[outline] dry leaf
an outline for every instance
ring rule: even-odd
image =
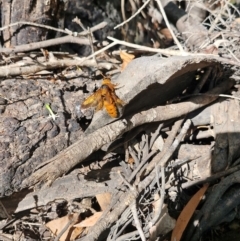
[[[182,211],[178,218],[176,225],[172,233],[171,241],[180,241],[180,240],[185,229],[189,221],[198,205],[207,189],[209,185],[210,184],[205,184],[189,201]]]
[[[109,207],[111,199],[111,194],[107,192],[108,193],[104,193],[98,194],[97,193],[96,198],[100,206],[102,211],[104,211]]]
[[[161,29],[160,32],[160,33],[164,35],[166,39],[171,40],[173,39],[171,34],[168,28],[163,28],[165,29]]]
[[[212,44],[208,46],[203,50],[203,53],[208,54],[212,54],[217,55],[218,53],[218,48],[213,44]]]
[[[128,160],[128,164],[132,166],[135,162],[133,158],[130,156]]]
[[[73,222],[67,229],[60,238],[59,240],[62,241],[74,240],[77,237],[82,233],[84,229],[82,228],[74,228],[73,225],[74,224],[78,222],[79,222],[79,214],[75,213],[77,214],[68,215],[61,218],[56,219],[49,222],[46,225],[51,231],[53,234],[57,236],[64,228],[68,223],[72,221]]]
[[[72,232],[71,235],[70,239],[71,241],[74,240],[80,236],[85,229],[86,228],[80,227],[74,227]]]
[[[123,61],[121,69],[123,71],[126,67],[135,57],[134,55],[130,54],[128,54],[128,53],[124,51],[120,51],[120,57],[122,60]]]
[[[73,226],[76,227],[80,227],[84,228],[86,227],[90,227],[94,226],[97,221],[98,221],[101,216],[103,212],[97,212],[95,213],[91,216],[88,218],[87,218],[81,222]]]

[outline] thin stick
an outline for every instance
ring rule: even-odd
[[[215,180],[220,178],[231,174],[240,170],[240,165],[237,166],[232,168],[231,168],[225,171],[222,171],[212,175],[213,176],[205,177],[201,178],[193,181],[191,181],[181,184],[181,186],[183,189],[190,188],[188,187],[199,185],[205,183],[209,183],[213,181],[215,181]]]
[[[133,240],[137,240],[135,236],[139,235],[138,234],[138,231],[131,231],[133,232],[129,232],[125,234],[124,234],[116,239],[115,241],[120,241]]]
[[[191,97],[192,96],[214,96],[227,98],[239,100],[240,102],[240,97],[230,96],[232,95],[220,94],[216,94],[218,95],[212,94],[198,93],[195,93],[181,97],[178,98],[178,100],[180,100]]]
[[[110,44],[97,51],[93,54],[92,54],[85,58],[86,60],[89,59],[90,59],[99,54],[112,47],[116,45],[117,43],[114,42]]]
[[[144,233],[142,229],[141,224],[138,217],[136,203],[136,199],[132,205],[131,204],[131,209],[132,213],[135,223],[136,227],[138,231],[142,241],[146,241],[146,239]]]
[[[237,62],[240,62],[239,58],[237,58],[237,56],[228,48],[226,48],[226,49]]]
[[[114,241],[120,240],[116,238],[118,238],[120,234],[122,234],[126,227],[132,222],[132,218],[130,218],[121,228],[118,232],[113,238],[112,240],[116,240]]]
[[[126,142],[124,143],[125,155],[125,163],[128,163],[129,161],[129,153],[128,146],[128,142]]]
[[[130,145],[128,148],[130,154],[134,160],[134,161],[136,165],[137,166],[138,166],[140,162],[138,157],[137,156],[135,152],[131,147]]]
[[[93,55],[94,53],[93,38],[92,33],[89,27],[88,28],[88,32],[89,32],[88,36],[91,48],[91,51]],[[93,57],[94,62],[95,60],[95,62],[97,66],[97,63],[95,55]]]
[[[134,191],[135,194],[137,194],[137,192],[136,188],[133,187],[130,183],[131,182],[127,182],[129,181],[125,179],[122,175],[120,171],[118,171],[118,173],[126,186],[128,186],[130,190]]]
[[[18,45],[20,46],[15,46],[11,48],[2,48],[0,49],[0,53],[16,53],[29,51],[37,49],[44,48],[56,45],[67,43],[75,43],[81,45],[90,45],[89,40],[86,38],[81,38],[73,36],[67,35],[69,36],[60,37],[55,39],[51,39],[43,41],[36,42],[28,44]]]
[[[121,0],[121,9],[122,15],[124,22],[126,20],[125,9],[125,0]]]
[[[34,23],[33,22],[19,21],[20,22],[13,23],[0,28],[0,31],[2,31],[8,28],[18,25],[27,25],[39,27],[44,28],[51,30],[53,30],[57,32],[61,32],[66,34],[70,34],[65,30],[56,28],[46,25]]]
[[[135,185],[137,185],[140,183],[140,179],[143,175],[143,172],[145,176],[149,174],[154,168],[156,164],[157,163],[164,158],[164,157],[168,152],[177,134],[177,132],[182,124],[183,123],[183,119],[180,120],[176,121],[168,137],[165,142],[164,147],[164,149],[154,157],[148,165],[144,171],[144,169],[139,172],[138,173],[136,178]]]
[[[219,11],[217,16],[214,21],[211,25],[211,26],[208,32],[209,32],[209,34],[213,31],[221,17],[221,16],[225,9],[226,8],[221,5],[221,7],[220,11]],[[225,25],[224,23],[223,25]]]
[[[151,0],[147,0],[138,10],[136,13],[126,20],[120,24],[114,27],[114,29],[116,29],[122,26],[130,21],[142,11]]]
[[[161,49],[157,49],[149,47],[139,45],[130,43],[113,38],[114,37],[106,37],[110,40],[114,41],[114,45],[116,45],[118,44],[133,48],[145,51],[159,53],[166,55],[175,55],[180,56],[185,55],[183,56],[191,55],[195,55],[197,54],[189,53],[185,52],[183,53],[177,50]]]
[[[152,150],[151,152],[142,159],[140,163],[136,168],[131,174],[131,175],[128,180],[130,183],[134,178],[138,173],[139,173],[141,169],[152,156],[158,152],[156,150]]]
[[[27,25],[39,27],[48,29],[53,30],[57,32],[61,32],[67,34],[67,35],[78,36],[86,35],[88,34],[88,30],[85,30],[79,33],[74,32],[67,30],[66,30],[55,28],[51,26],[40,24],[35,23],[31,22],[22,21],[14,23],[5,26],[1,28],[0,27],[0,31],[2,31],[10,27],[12,27],[16,25]],[[92,33],[93,32],[100,29],[105,27],[107,24],[107,22],[102,22],[94,26],[91,28],[90,28]]]
[[[26,75],[35,73],[44,70],[48,70],[73,66],[87,66],[101,68],[109,69],[113,66],[112,65],[108,63],[101,63],[101,62],[97,64],[92,60],[74,59],[68,60],[70,59],[65,59],[67,60],[59,60],[51,62],[43,62],[30,65],[25,65],[21,66],[21,65],[0,66],[0,77],[12,76],[21,75]]]
[[[159,136],[160,134],[159,133],[163,125],[162,123],[160,124],[159,125],[157,129],[152,135],[150,140],[149,149],[151,149],[156,140]]]
[[[176,37],[174,33],[175,32],[173,32],[168,20],[162,5],[160,0],[156,0],[157,3],[159,7],[163,17],[168,28],[173,38],[179,49],[182,53],[186,52],[184,51],[182,46]]]
[[[160,191],[160,203],[159,201],[158,211],[155,216],[149,224],[150,227],[154,226],[158,221],[160,218],[162,210],[163,202],[164,204],[165,190],[165,172],[164,167],[161,167],[161,184],[162,184],[160,188],[159,179],[159,166],[156,165],[155,167],[157,183],[158,187]]]
[[[192,122],[191,121],[190,119],[187,119],[184,124],[180,132],[169,149],[168,151],[159,162],[159,165],[165,167],[166,165],[166,164],[177,148],[180,144],[181,141],[186,134],[190,127]],[[183,120],[178,121],[180,122]]]
[[[110,40],[114,41],[109,48],[107,45],[104,50],[105,50],[118,44],[137,49],[150,52],[159,53],[163,54],[169,56],[167,55],[182,56],[212,56],[216,57],[216,55],[210,54],[193,53],[182,51],[184,52],[178,51],[180,50],[164,49],[159,49],[143,46],[126,42],[124,41],[119,40],[115,38],[108,36],[107,38]],[[89,58],[93,56],[91,56],[86,57]],[[102,52],[100,49],[99,52]]]
[[[162,49],[158,49],[144,46],[130,43],[123,41],[117,39],[109,36],[108,35],[108,39],[113,41],[112,43],[97,51],[93,54],[85,58],[87,59],[91,59],[92,57],[97,55],[112,47],[116,45],[123,45],[128,47],[133,48],[140,50],[156,53],[159,53],[167,56],[171,55],[176,56],[214,56],[214,57],[217,55],[209,54],[194,53],[186,52],[182,52],[178,50]]]
[[[136,227],[138,231],[142,241],[146,241],[146,239],[142,229],[141,224],[140,222],[137,214],[136,199],[135,199],[131,205],[130,208],[132,212],[133,217],[135,222]],[[133,193],[135,196],[136,198],[138,194],[138,193],[137,189],[133,186],[122,176],[120,172],[118,172],[118,173],[122,179],[123,181],[129,188]]]
[[[108,25],[108,23],[104,21],[90,28],[91,32],[94,32],[98,30],[103,28]],[[88,30],[85,30],[79,33],[77,33],[77,36],[81,36],[86,35],[88,34]]]
[[[132,181],[135,176],[136,176],[138,172],[139,173],[141,169],[151,157],[157,153],[157,151],[155,150],[153,150],[149,153],[145,153],[147,154],[143,155],[141,162],[139,163],[135,169],[131,174],[128,180],[130,182]],[[150,140],[150,147],[148,149],[150,150],[156,139],[159,136],[159,132],[163,125],[164,124],[160,124],[157,129],[153,135]]]
[[[85,28],[81,21],[78,17],[76,17],[71,21],[76,23],[85,31],[89,31],[89,27],[88,30]]]

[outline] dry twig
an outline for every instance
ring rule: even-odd
[[[182,46],[176,37],[170,25],[166,15],[164,9],[160,0],[156,0],[157,3],[164,19],[167,26],[172,36],[180,51],[182,55],[185,55],[185,51],[184,51]]]
[[[50,70],[58,68],[63,68],[73,66],[89,66],[107,69],[110,69],[113,65],[109,63],[97,63],[93,60],[86,60],[83,58],[76,58],[75,60],[71,59],[59,60],[49,62],[45,62],[39,63],[33,62],[33,64],[24,64],[24,60],[23,62],[20,66],[14,65],[5,66],[0,67],[0,77],[14,76],[21,75],[26,75],[35,73],[44,70]]]
[[[160,218],[162,210],[162,208],[164,203],[165,191],[165,169],[162,165],[161,168],[161,185],[160,187],[159,180],[159,170],[158,166],[155,166],[156,176],[156,180],[158,187],[158,188],[160,191],[160,198],[159,207],[155,209],[159,210],[158,211],[155,215],[155,217],[149,223],[149,228],[150,228],[156,224]]]
[[[146,241],[145,235],[144,234],[138,217],[137,210],[136,200],[135,199],[131,205],[130,203],[130,206],[132,213],[135,223],[136,227],[138,231],[142,241]],[[128,186],[131,191],[132,189],[132,191],[137,198],[138,194],[138,193],[135,187],[134,187],[122,176],[120,172],[119,173],[119,174],[121,177],[124,183]]]
[[[60,37],[55,39],[51,39],[43,41],[27,44],[11,47],[13,48],[4,48],[0,49],[0,53],[5,53],[9,54],[12,53],[16,53],[30,51],[37,49],[44,48],[56,45],[58,45],[66,43],[73,43],[81,45],[90,45],[89,40],[88,38],[82,37],[82,38],[71,36],[70,35],[68,36]]]
[[[0,31],[2,31],[8,28],[18,25],[28,25],[38,27],[45,28],[49,30],[53,30],[57,32],[61,32],[66,34],[70,34],[65,30],[59,29],[60,28],[55,28],[51,26],[41,24],[30,22],[23,21],[19,21],[19,22],[12,23],[8,25],[4,26],[0,28]]]
[[[170,148],[179,129],[183,122],[183,119],[176,121],[175,123],[170,134],[165,142],[163,151],[159,153],[153,158],[149,164],[146,169],[140,170],[142,171],[138,173],[135,183],[135,185],[138,185],[140,182],[141,177],[142,179],[143,172],[145,176],[149,174],[159,162],[160,159],[161,161],[166,154]]]
[[[148,4],[151,0],[146,0],[148,1],[145,1],[143,5],[137,10],[139,11],[134,12],[136,13],[131,16],[131,17],[114,27],[114,29],[116,29],[122,26],[130,21],[140,13]],[[124,19],[126,19],[125,14],[124,12],[123,15]],[[123,13],[123,10],[122,11]]]
[[[61,32],[69,35],[76,36],[81,36],[86,35],[88,34],[88,30],[85,30],[79,33],[74,32],[67,30],[65,30],[46,25],[34,23],[33,22],[19,21],[20,22],[12,23],[1,28],[0,27],[0,31],[2,31],[8,28],[18,25],[27,25],[39,27],[44,28],[51,30],[53,30],[57,32]],[[104,28],[107,24],[106,22],[102,22],[96,25],[89,29],[93,32],[102,28]]]

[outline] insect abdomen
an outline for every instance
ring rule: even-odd
[[[109,115],[113,118],[117,118],[119,114],[118,110],[116,105],[112,104],[110,105],[105,105],[106,110]]]

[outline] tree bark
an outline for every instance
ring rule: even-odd
[[[1,15],[2,15],[1,23],[2,27],[8,25],[12,23],[21,22],[31,22],[35,23],[48,25],[57,27],[56,24],[60,21],[60,17],[62,13],[63,5],[63,1],[57,0],[42,1],[32,0],[31,1],[27,0],[17,1],[19,0],[14,0],[10,1],[2,1]],[[24,26],[20,24],[8,28],[3,31],[2,38],[2,42],[4,43],[4,47],[11,47],[15,46],[48,39],[56,34],[56,33],[51,32],[47,29],[31,26]]]

